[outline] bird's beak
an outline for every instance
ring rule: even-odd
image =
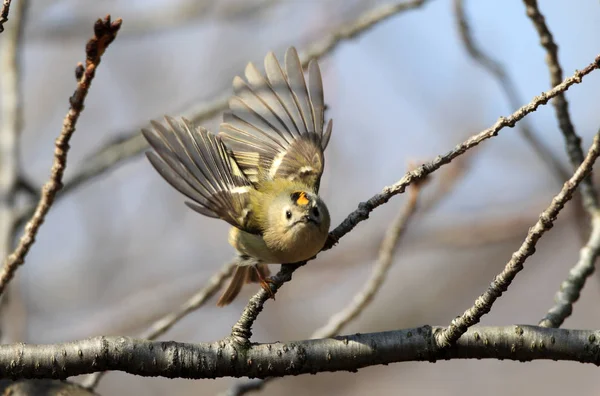
[[[312,217],[309,215],[305,215],[302,219],[303,222],[307,223],[311,223],[318,224],[316,220]]]

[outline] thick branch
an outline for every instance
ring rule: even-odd
[[[403,193],[409,185],[421,181],[435,171],[484,141],[496,135],[505,127],[512,127],[528,114],[535,111],[540,105],[544,105],[551,99],[560,93],[565,91],[572,85],[581,82],[583,77],[600,67],[600,55],[593,62],[581,71],[576,71],[573,76],[568,78],[552,89],[537,96],[528,104],[520,108],[508,117],[502,117],[491,127],[471,137],[445,154],[437,157],[432,161],[428,162],[409,172],[395,184],[384,188],[382,192],[374,196],[367,201],[360,203],[358,209],[353,212],[339,225],[330,234],[330,241],[335,242],[348,233],[361,222],[367,219],[373,210],[389,201],[393,196]],[[238,321],[233,327],[231,336],[240,344],[247,343],[251,336],[251,329],[254,322],[263,308],[265,302],[270,298],[270,294],[262,289],[251,298]],[[279,273],[272,277],[272,292],[276,293],[283,283],[291,280],[293,272],[307,262],[283,265]],[[332,247],[334,243],[328,243],[323,250],[327,250]]]
[[[282,343],[256,344],[241,348],[233,341],[194,344],[140,340],[126,337],[98,337],[77,341],[46,345],[30,345],[24,344],[0,345],[0,375],[4,378],[62,378],[104,370],[114,370],[142,376],[159,376],[171,378],[187,378],[250,377],[262,378],[335,371],[355,371],[363,367],[407,361],[436,361],[440,359],[505,359],[519,361],[544,360],[562,360],[600,365],[600,331],[552,329],[530,326],[480,327],[471,329],[451,348],[438,348],[434,334],[443,329],[424,326],[419,328]]]
[[[494,278],[487,291],[480,296],[472,307],[467,310],[460,316],[454,319],[448,328],[437,334],[438,343],[443,346],[449,346],[461,337],[469,327],[479,322],[482,316],[490,311],[494,302],[505,292],[517,274],[522,270],[526,259],[535,253],[536,245],[545,232],[552,228],[554,222],[566,203],[571,199],[577,187],[591,172],[593,166],[600,153],[600,131],[599,131],[586,157],[570,179],[566,182],[561,190],[554,198],[549,207],[540,214],[539,219],[533,227],[529,229],[528,235],[520,247],[514,254],[501,273]]]
[[[46,215],[54,201],[55,196],[62,186],[62,179],[66,165],[67,154],[69,147],[69,140],[74,132],[77,121],[84,107],[84,102],[102,55],[109,44],[114,40],[121,24],[120,18],[111,23],[109,15],[103,20],[98,20],[94,27],[95,37],[90,40],[86,47],[86,65],[79,64],[76,69],[77,87],[73,95],[70,99],[70,108],[64,120],[62,130],[55,144],[54,160],[49,181],[44,185],[41,197],[33,215],[25,227],[25,231],[13,253],[8,256],[3,265],[0,275],[0,296],[9,283],[18,267],[23,263],[26,255],[33,244],[37,233],[44,220]]]

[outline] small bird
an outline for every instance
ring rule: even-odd
[[[166,116],[167,127],[155,121],[151,122],[153,129],[143,129],[142,133],[155,152],[147,152],[148,159],[161,176],[176,189],[190,199],[185,205],[205,216],[223,219],[230,224],[229,242],[239,253],[238,264],[229,285],[218,301],[217,306],[224,306],[232,302],[245,283],[258,282],[274,297],[268,283],[270,274],[267,264],[286,264],[299,262],[315,256],[323,247],[328,238],[330,216],[327,207],[318,194],[321,176],[324,169],[324,151],[328,144],[332,129],[332,121],[324,122],[324,98],[321,74],[317,62],[313,59],[308,66],[308,85],[296,50],[291,46],[284,56],[285,71],[271,51],[264,60],[265,76],[250,62],[245,69],[246,82],[239,75],[233,79],[234,96],[229,100],[229,110],[225,114],[217,136],[183,118],[179,120]]]

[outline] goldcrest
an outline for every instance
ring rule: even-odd
[[[232,225],[229,235],[229,242],[239,253],[240,259],[229,285],[216,304],[222,306],[231,303],[246,282],[259,282],[268,290],[269,263],[294,263],[311,258],[322,249],[328,237],[330,217],[327,207],[318,194],[319,186],[324,167],[324,151],[331,137],[332,121],[324,122],[324,98],[321,72],[315,59],[308,64],[308,85],[297,52],[292,46],[285,54],[285,72],[272,52],[267,55],[264,62],[265,76],[251,62],[245,69],[246,80],[236,76],[233,81],[234,92],[217,135],[211,133],[201,126],[195,126],[188,120],[165,117],[167,126],[152,121],[153,129],[143,129],[142,133],[154,150],[147,153],[148,159],[161,176],[176,189],[190,199],[187,206],[203,215],[224,220]]]

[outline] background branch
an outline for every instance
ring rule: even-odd
[[[3,4],[1,9],[0,10],[0,32],[1,34],[4,30],[4,23],[8,21],[8,15],[10,10],[11,0],[3,0]]]
[[[468,53],[481,67],[492,75],[497,81],[500,87],[504,93],[511,109],[518,108],[523,102],[519,96],[515,83],[502,64],[483,51],[476,43],[471,31],[465,11],[464,6],[464,0],[454,0],[454,11],[461,39]],[[534,152],[548,167],[555,178],[561,184],[570,177],[570,172],[562,165],[560,161],[542,141],[538,139],[527,119],[524,119],[519,123],[518,128],[523,138],[530,146]],[[562,82],[562,76],[558,82]]]
[[[123,136],[113,141],[92,154],[86,162],[79,168],[65,185],[58,197],[64,196],[69,192],[74,191],[83,184],[111,170],[122,163],[144,152],[148,147],[147,143],[140,133],[141,126],[134,130],[123,134]],[[428,0],[414,0],[384,5],[364,13],[354,21],[342,26],[324,38],[317,40],[306,48],[301,54],[302,67],[306,68],[310,59],[318,59],[333,51],[342,41],[352,39],[366,32],[377,24],[403,12],[419,8],[425,4]],[[200,124],[216,116],[227,109],[231,92],[229,88],[209,103],[194,104],[188,108],[181,111],[181,115],[189,119],[195,124]],[[19,216],[20,224],[33,214],[34,207],[30,206],[23,209]]]
[[[4,259],[11,252],[13,240],[13,228],[15,217],[15,202],[18,188],[19,162],[19,137],[22,127],[21,68],[21,41],[24,23],[24,19],[28,0],[19,0],[13,9],[12,22],[4,35],[0,55],[0,91],[2,99],[0,111],[0,258]]]
[[[86,65],[79,64],[76,69],[77,87],[73,95],[70,99],[70,108],[64,120],[62,130],[55,144],[54,160],[49,181],[44,185],[41,197],[33,215],[26,225],[24,234],[20,239],[16,249],[5,260],[0,275],[0,296],[13,276],[18,267],[23,263],[26,255],[33,244],[38,230],[44,221],[46,215],[53,203],[57,192],[62,186],[62,179],[66,165],[67,154],[69,147],[69,141],[74,132],[77,121],[84,107],[84,101],[104,51],[115,38],[121,24],[120,18],[111,23],[109,15],[103,20],[98,20],[94,27],[95,37],[90,40],[86,47]]]
[[[554,41],[553,37],[537,4],[537,0],[524,0],[527,15],[531,20],[538,33],[540,39],[540,43],[546,50],[546,60],[550,74],[550,82],[553,87],[561,83],[563,79],[563,72],[558,57],[558,47]],[[576,133],[570,118],[567,101],[565,96],[562,92],[554,99],[553,103],[560,128],[565,139],[566,146],[566,150],[572,165],[574,169],[583,161],[584,155],[581,143],[581,139]],[[591,177],[584,180],[581,190],[583,199],[584,206],[591,215],[599,211],[598,195]]]
[[[566,203],[570,200],[577,187],[591,172],[593,165],[600,154],[600,131],[599,131],[586,157],[570,179],[566,182],[561,190],[554,198],[548,208],[541,213],[537,222],[529,231],[525,240],[506,265],[503,271],[494,278],[487,291],[476,300],[474,305],[458,317],[453,320],[450,326],[437,334],[436,338],[439,344],[444,347],[450,345],[460,338],[467,330],[471,326],[479,322],[482,316],[489,312],[493,304],[507,289],[515,277],[522,269],[527,258],[535,253],[536,244],[546,231],[553,227],[554,222]]]
[[[550,308],[544,318],[539,322],[539,326],[546,327],[560,327],[563,323],[565,319],[571,315],[573,309],[573,305],[578,299],[588,277],[594,272],[596,259],[600,253],[600,217],[595,215],[592,219],[592,231],[588,241],[584,247],[580,250],[579,259],[575,265],[569,272],[568,278],[561,283],[559,290],[556,294],[554,306]]]

